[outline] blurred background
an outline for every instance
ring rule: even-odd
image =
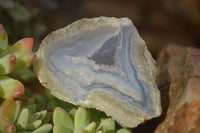
[[[175,44],[179,45],[186,46],[200,47],[200,0],[142,0],[144,1],[138,0],[0,0],[0,23],[4,25],[9,37],[9,43],[12,43],[24,37],[34,37],[35,41],[34,51],[37,49],[41,41],[46,35],[55,30],[63,27],[79,19],[87,17],[109,16],[118,17],[127,17],[131,19],[142,37],[146,42],[149,49],[155,58],[157,57],[159,52],[165,45],[170,44]]]

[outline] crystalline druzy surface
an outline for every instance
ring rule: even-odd
[[[44,39],[37,53],[37,58],[34,65],[34,69],[40,81],[46,88],[50,89],[52,94],[61,99],[77,105],[98,109],[105,112],[109,116],[110,116],[122,125],[128,127],[135,127],[144,121],[160,115],[161,111],[160,102],[160,94],[157,88],[155,80],[155,74],[156,70],[155,63],[151,55],[147,49],[145,43],[139,35],[136,29],[132,23],[128,18],[123,18],[119,19],[115,18],[99,17],[100,18],[86,19],[82,19],[71,24],[66,27],[53,32]]]

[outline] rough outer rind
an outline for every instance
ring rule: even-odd
[[[135,45],[136,48],[132,52],[137,53],[134,55],[140,57],[132,59],[139,66],[135,66],[138,72],[140,80],[143,82],[145,82],[149,92],[150,92],[150,98],[152,101],[151,109],[149,109],[153,112],[149,115],[147,110],[141,110],[136,107],[131,107],[127,104],[118,102],[116,98],[111,95],[105,93],[100,91],[92,91],[82,103],[76,103],[69,98],[71,97],[66,89],[59,85],[59,81],[54,77],[53,73],[49,70],[49,66],[47,65],[46,60],[48,59],[45,55],[45,51],[49,49],[56,48],[55,43],[65,38],[71,39],[70,37],[81,31],[86,29],[91,31],[103,25],[108,26],[116,27],[120,29],[120,24],[122,23],[126,25],[132,25],[132,23],[129,19],[125,18],[118,19],[116,18],[98,17],[100,18],[87,19],[83,19],[75,22],[65,27],[51,33],[43,40],[37,53],[37,57],[34,63],[34,70],[39,79],[43,86],[51,90],[51,93],[58,98],[71,103],[87,107],[95,108],[105,112],[108,116],[112,116],[113,119],[117,120],[122,126],[129,127],[135,127],[139,124],[147,120],[160,115],[161,113],[160,98],[160,94],[157,88],[155,81],[155,73],[156,71],[155,62],[146,47],[146,45],[142,38],[138,34],[136,29],[133,25],[135,31],[134,32],[134,36],[135,36],[133,41],[139,45]],[[102,101],[101,97],[106,97],[108,101]]]

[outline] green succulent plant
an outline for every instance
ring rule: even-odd
[[[20,73],[24,71],[31,66],[32,63],[35,57],[35,55],[32,51],[33,43],[33,39],[31,38],[25,38],[20,40],[13,45],[11,46],[8,45],[8,39],[7,34],[4,29],[2,25],[0,23],[0,97],[5,99],[10,98],[17,98],[24,94],[24,88],[23,84],[19,81],[8,76],[8,74],[13,74]]]
[[[28,103],[25,104],[18,115],[18,117],[16,121],[15,120],[15,125],[18,133],[47,133],[51,131],[52,127],[52,125],[47,123],[51,120],[51,113],[47,112],[47,110],[43,110],[38,112],[36,112],[36,104],[34,104],[34,99],[29,99]]]
[[[53,129],[53,133],[116,133],[131,133],[131,130],[124,128],[120,129],[116,131],[116,124],[114,120],[110,118],[104,118],[98,117],[98,119],[97,121],[92,121],[95,120],[91,117],[97,117],[94,113],[91,113],[90,109],[85,109],[87,108],[80,107],[77,109],[73,108],[69,113],[60,107],[56,107],[53,113],[53,121],[54,125]]]
[[[34,100],[29,98],[27,103],[23,103],[23,102],[19,100],[7,99],[1,104],[0,111],[0,132],[4,132],[15,133],[15,132],[20,133],[47,133],[51,131],[52,127],[52,125],[47,123],[51,120],[51,115],[47,110],[43,110],[38,112],[36,112],[36,104],[34,104]]]
[[[82,107],[75,106],[57,99],[50,94],[48,92],[46,95],[36,94],[32,95],[32,98],[28,98],[28,101],[26,102],[19,100],[8,99],[4,100],[0,107],[0,132],[23,133],[46,133],[50,132],[57,133],[131,133],[131,129],[122,128],[112,119],[108,117],[102,112],[98,111],[94,109],[89,109]],[[52,112],[50,108],[41,106],[41,100],[37,99],[39,96],[44,97],[45,100],[49,100],[49,96],[54,105],[53,105],[54,109]],[[52,128],[52,124],[54,125]],[[48,109],[43,108],[49,108]]]
[[[44,90],[42,95],[37,93],[34,93],[33,95],[32,91],[31,93],[29,89],[26,90],[26,94],[28,97],[32,97],[35,98],[36,103],[40,106],[41,109],[47,109],[49,111],[53,112],[54,110],[57,106],[61,107],[67,111],[70,111],[71,109],[76,107],[75,105],[68,103],[58,99],[50,94],[50,91],[47,89]]]
[[[108,117],[102,112],[98,111],[94,109],[88,109],[83,107],[73,106],[68,106],[70,104],[57,99],[52,96],[51,94],[47,93],[46,95],[36,94],[33,95],[32,98],[28,98],[27,102],[22,102],[24,101],[18,100],[8,99],[4,100],[0,107],[0,133],[8,133],[6,132],[13,133],[46,133],[50,132],[57,133],[131,133],[131,129],[121,128],[120,130],[120,126],[116,124],[114,120]],[[63,106],[62,107],[59,106],[55,107],[53,111],[48,111],[39,105],[35,97],[37,95],[43,96],[48,101],[49,97],[54,98],[54,102],[54,106],[59,105]],[[54,125],[52,128],[52,124]],[[52,98],[51,102],[53,101]]]

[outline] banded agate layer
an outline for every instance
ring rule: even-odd
[[[91,108],[95,108],[104,112],[125,127],[135,127],[144,121],[160,115],[161,111],[160,100],[160,94],[156,86],[155,77],[156,70],[155,63],[143,40],[139,35],[136,28],[128,18],[120,18],[122,19],[103,17],[87,19],[82,19],[71,24],[50,34],[43,40],[37,53],[37,58],[34,65],[34,69],[40,81],[46,88],[50,89],[52,94],[58,98],[73,104]]]

